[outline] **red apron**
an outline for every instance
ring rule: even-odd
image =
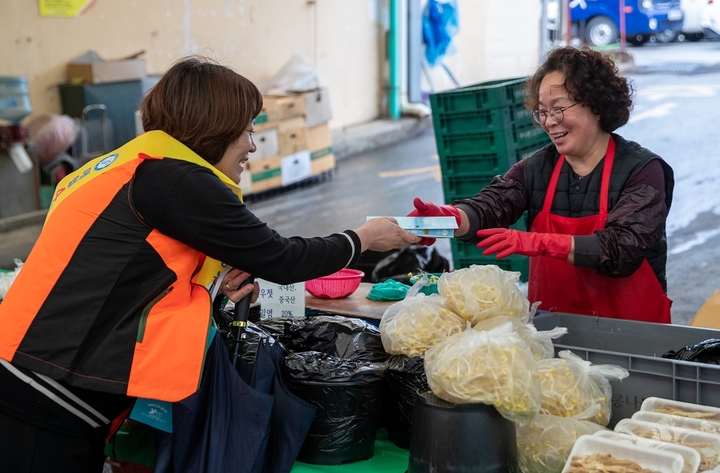
[[[628,277],[616,278],[598,275],[594,270],[575,266],[568,262],[546,256],[530,257],[529,298],[531,302],[541,301],[540,309],[544,310],[659,323],[671,323],[670,308],[672,302],[666,295],[648,261],[644,260],[638,270]],[[545,198],[542,211],[538,213],[530,230],[535,232],[577,235],[592,235],[595,231],[604,229],[608,214],[608,190],[615,152],[615,141],[610,138],[602,172],[599,214],[591,216],[578,218],[563,217],[551,213],[551,206],[555,194],[560,173],[565,158],[562,154],[556,163]]]

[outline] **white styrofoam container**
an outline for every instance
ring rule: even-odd
[[[678,453],[649,448],[642,446],[619,442],[593,435],[583,435],[576,441],[565,465],[563,473],[569,470],[574,457],[590,455],[596,453],[610,454],[617,459],[633,461],[643,468],[662,473],[681,473],[683,468],[683,457]]]
[[[684,464],[682,473],[697,473],[701,460],[700,454],[695,450],[689,447],[659,440],[654,440],[636,436],[631,434],[616,432],[609,430],[601,430],[594,433],[595,436],[608,439],[619,442],[629,443],[647,447],[674,452],[680,454],[683,458]]]
[[[720,423],[705,420],[673,415],[641,410],[632,415],[632,419],[678,427],[718,435],[720,435]]]
[[[701,455],[701,464],[698,471],[703,472],[707,471],[720,472],[720,436],[699,431],[633,419],[622,419],[615,427],[614,431],[679,444],[694,448]]]
[[[707,414],[708,416],[701,419],[710,422],[720,423],[720,408],[704,405],[678,401],[656,397],[649,397],[644,400],[640,410],[645,411],[653,412],[657,409],[666,408],[675,408],[690,413],[694,413],[694,412]],[[669,415],[677,415],[683,417],[694,418],[685,415],[659,412],[655,412],[658,413]]]

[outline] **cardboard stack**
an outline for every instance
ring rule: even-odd
[[[265,96],[263,110],[256,119],[254,140],[257,147],[256,152],[251,154],[241,180],[241,187],[245,195],[256,193],[293,184],[331,170],[335,168],[335,158],[332,152],[332,142],[328,122],[332,116],[327,88],[321,88],[316,90],[300,94],[277,96]]]

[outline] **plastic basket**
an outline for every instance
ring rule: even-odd
[[[451,202],[457,199],[464,199],[473,197],[477,194],[495,178],[499,174],[493,173],[479,173],[472,175],[443,175],[442,180],[443,190],[446,201]]]
[[[455,154],[474,153],[481,151],[507,154],[513,150],[535,145],[539,147],[550,142],[548,135],[543,129],[528,121],[521,123],[514,124],[504,129],[484,131],[473,131],[465,133],[443,134],[436,134],[436,144],[439,157]]]
[[[524,103],[524,85],[527,79],[523,77],[490,81],[435,94],[430,95],[431,106],[433,114],[447,112],[470,111],[516,105]]]
[[[483,174],[504,175],[513,165],[522,160],[531,156],[548,143],[534,143],[524,147],[510,150],[506,153],[498,153],[491,151],[479,151],[470,153],[450,154],[440,157],[440,165],[442,176],[466,176],[478,174]]]
[[[306,281],[305,286],[306,290],[312,295],[319,298],[328,299],[336,299],[348,297],[357,289],[364,275],[364,272],[352,269],[343,269],[330,275]]]
[[[436,134],[444,134],[463,133],[477,131],[504,130],[514,124],[521,123],[532,123],[530,111],[522,104],[512,106],[471,111],[448,113],[440,113],[434,114],[434,130]]]

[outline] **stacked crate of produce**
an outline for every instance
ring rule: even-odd
[[[524,78],[491,81],[430,95],[437,149],[440,162],[445,202],[450,203],[455,200],[474,196],[497,175],[503,175],[512,165],[525,158],[550,142],[545,132],[533,123],[530,113],[524,106]],[[499,260],[493,256],[485,256],[474,244],[453,240],[452,245],[454,268],[467,267],[472,264],[495,264],[506,270],[520,271],[522,280],[528,280],[528,262],[527,257],[516,255]],[[525,216],[511,227],[525,230]]]
[[[328,122],[331,117],[331,110],[326,87],[300,94],[264,97],[263,110],[256,119],[254,139],[257,149],[250,157],[242,176],[241,187],[245,195],[254,194],[294,184],[335,169],[335,159],[332,149],[332,141]]]

